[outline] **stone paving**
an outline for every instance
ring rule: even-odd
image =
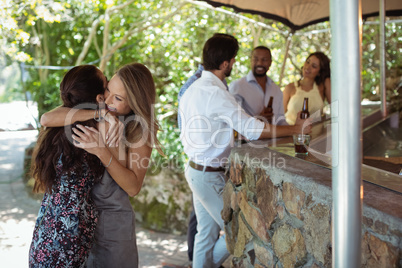
[[[32,233],[38,210],[40,206],[40,200],[31,196],[28,192],[22,180],[24,151],[27,146],[36,140],[37,131],[33,130],[27,131],[8,131],[0,132],[0,267],[5,268],[21,268],[28,267],[28,252],[32,236]],[[186,237],[150,231],[139,227],[137,224],[137,240],[139,251],[140,267],[156,268],[161,267],[173,267],[177,268],[182,267],[187,263],[187,248]]]

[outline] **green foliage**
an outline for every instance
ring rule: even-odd
[[[380,59],[379,28],[378,19],[374,18],[369,20],[369,22],[378,22],[373,24],[365,24],[363,28],[362,49],[362,66],[364,66],[362,73],[362,79],[363,89],[362,98],[365,98],[373,100],[379,100],[380,70]],[[386,33],[385,41],[386,39],[386,50],[385,54],[386,60],[386,77],[392,76],[394,72],[398,72],[401,77],[402,61],[400,54],[402,51],[401,41],[402,29],[402,24],[386,24],[385,34]],[[391,96],[387,95],[388,100]],[[392,90],[394,89],[388,88]]]
[[[33,79],[25,83],[26,90],[32,93],[33,100],[38,103],[39,118],[43,113],[61,105],[59,86],[62,79],[65,71],[64,72],[58,71],[60,72],[53,72],[49,74],[47,79],[43,82]]]

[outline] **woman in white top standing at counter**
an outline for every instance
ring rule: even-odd
[[[321,115],[321,111],[324,105],[325,99],[329,104],[331,100],[330,65],[330,59],[322,52],[316,52],[309,55],[304,64],[302,70],[302,79],[293,83],[288,84],[283,91],[283,101],[286,120],[288,124],[293,125],[296,120],[297,113],[302,110],[303,102],[304,98],[309,98],[308,104],[310,116],[314,118],[319,118]]]

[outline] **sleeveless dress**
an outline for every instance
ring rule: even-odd
[[[87,163],[86,159],[87,153],[84,153],[82,163],[84,171],[77,175],[74,170],[66,171],[62,171],[63,164],[60,155],[56,168],[56,177],[59,178],[57,183],[53,188],[51,193],[45,193],[38,215],[35,226],[29,253],[29,267],[82,267],[88,257],[93,241],[97,219],[97,212],[94,204],[91,198],[91,191],[97,178],[93,174]]]
[[[93,191],[92,196],[99,213],[99,218],[95,233],[95,240],[85,267],[91,268],[96,267],[109,268],[129,268],[138,267],[138,253],[136,241],[135,224],[135,215],[127,193],[114,181],[105,169],[101,182],[95,185]]]
[[[287,123],[290,125],[294,125],[296,121],[297,113],[302,110],[304,98],[308,98],[308,105],[311,118],[321,118],[321,109],[323,108],[324,104],[317,85],[314,81],[313,89],[307,92],[302,90],[301,86],[298,86],[298,82],[294,82],[296,90],[295,94],[290,99],[287,106],[287,111],[285,115]]]

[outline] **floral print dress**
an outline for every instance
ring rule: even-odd
[[[56,185],[54,186],[51,194],[45,193],[38,215],[29,252],[29,267],[50,267],[54,268],[61,267],[82,267],[88,256],[93,242],[94,232],[96,227],[98,214],[91,198],[91,191],[96,179],[85,160],[87,154],[85,152],[83,162],[83,172],[77,174],[72,170],[68,171],[62,171],[61,156],[57,165],[56,175],[59,179]]]

